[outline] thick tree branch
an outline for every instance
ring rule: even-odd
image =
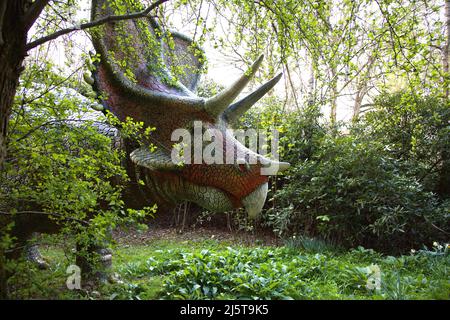
[[[139,12],[123,15],[111,15],[101,19],[64,29],[58,31],[52,34],[48,35],[36,40],[31,42],[26,45],[26,51],[30,50],[42,44],[55,39],[63,35],[68,34],[75,31],[88,29],[94,27],[102,25],[109,22],[125,20],[135,19],[147,17],[149,13],[160,5],[168,1],[169,0],[158,0],[147,8]]]
[[[25,26],[25,30],[29,30],[34,23],[37,19],[45,7],[50,1],[51,0],[35,0],[25,14],[24,21]]]

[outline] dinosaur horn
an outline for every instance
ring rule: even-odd
[[[263,175],[273,176],[276,175],[281,172],[285,171],[290,167],[290,163],[286,162],[281,162],[274,160],[268,159],[264,157],[260,157],[259,160],[263,167],[261,173]]]
[[[224,112],[224,116],[227,121],[231,123],[237,120],[251,107],[269,91],[270,91],[281,78],[283,73],[279,73],[278,75],[267,82],[261,86],[253,92],[237,102],[229,106]]]
[[[234,100],[245,87],[249,81],[254,75],[258,69],[264,57],[263,53],[240,78],[232,85],[218,94],[212,97],[205,101],[205,108],[208,113],[214,116],[219,116]]]

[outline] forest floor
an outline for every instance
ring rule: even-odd
[[[371,250],[362,248],[346,251],[335,248],[317,240],[300,238],[282,242],[269,234],[256,236],[250,233],[207,228],[188,229],[181,233],[172,228],[160,228],[152,227],[143,232],[115,232],[117,242],[113,257],[112,282],[98,286],[86,285],[80,290],[69,290],[66,285],[68,266],[73,263],[73,253],[59,245],[44,245],[41,250],[51,267],[45,271],[28,264],[22,265],[10,282],[11,297],[18,299],[450,299],[450,256],[441,249],[414,252],[410,254],[396,257],[383,255]]]
[[[227,242],[240,245],[255,245],[255,244],[267,246],[267,245],[276,246],[283,245],[282,241],[272,233],[266,232],[250,232],[235,230],[230,230],[226,228],[215,228],[210,226],[193,228],[193,227],[186,228],[182,231],[179,229],[171,227],[157,226],[150,225],[147,230],[143,231],[127,230],[121,230],[115,231],[114,236],[115,240],[120,244],[125,245],[141,245],[160,240],[164,240],[178,242],[190,241],[197,242],[201,242],[207,240],[215,240],[221,242]]]

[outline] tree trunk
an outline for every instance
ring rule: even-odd
[[[353,112],[352,121],[354,122],[358,121],[361,111],[362,103],[364,98],[368,92],[369,87],[368,86],[367,79],[366,79],[358,85],[353,108]]]
[[[443,55],[442,60],[442,65],[444,77],[443,81],[444,103],[449,105],[450,81],[449,59],[450,47],[450,0],[445,0],[445,26],[446,32],[445,36],[446,40],[442,51]],[[442,146],[441,156],[442,160],[442,165],[440,169],[440,179],[438,187],[438,192],[442,197],[446,198],[450,198],[450,142]],[[444,123],[448,123],[450,120],[447,116]]]
[[[335,66],[332,66],[331,70],[331,74],[332,78],[330,82],[331,90],[331,106],[330,119],[331,125],[334,129],[335,128],[337,120],[337,100],[338,96],[337,83],[338,83],[337,76],[337,71]]]
[[[289,83],[291,88],[294,100],[294,102],[296,106],[297,110],[299,110],[299,105],[296,93],[296,89],[293,83],[291,76],[290,70],[288,65],[286,62],[285,67],[288,78]]]
[[[0,175],[3,169],[7,154],[7,146],[8,124],[19,79],[20,74],[22,70],[22,64],[26,54],[25,46],[27,35],[27,28],[24,23],[24,14],[27,1],[20,0],[18,1],[12,1],[2,0],[0,4]],[[8,277],[5,265],[6,261],[5,253],[0,250],[0,299],[7,299],[7,281]]]
[[[26,44],[27,30],[23,22],[25,1],[5,1],[1,3],[0,22],[0,31],[1,35],[0,48],[0,170],[2,169],[6,156],[8,123],[20,74],[22,70],[22,64],[26,54],[25,46]]]
[[[24,56],[16,51],[14,45],[10,46],[10,43],[7,43],[4,49],[0,49],[0,169],[2,169],[6,156],[6,142],[8,130],[8,123],[19,78],[21,65],[23,61]]]
[[[369,85],[368,83],[370,78],[370,74],[375,61],[375,55],[373,52],[369,57],[365,66],[366,70],[360,77],[357,86],[357,90],[355,98],[355,102],[353,108],[353,114],[352,121],[355,122],[359,119],[359,115],[361,111],[362,102],[365,96],[369,90]]]
[[[310,76],[308,83],[308,105],[311,106],[315,105],[316,101],[315,89],[315,74],[313,57],[311,57]]]
[[[5,253],[1,247],[0,250],[0,300],[4,300],[8,298],[8,293],[7,280],[8,278],[6,272],[6,257]]]
[[[444,47],[442,51],[443,56],[442,57],[443,71],[444,77],[443,81],[444,87],[444,96],[448,99],[450,91],[449,86],[449,68],[450,34],[450,1],[448,0],[446,1],[445,2],[445,26],[446,34],[445,36],[446,40],[444,44]]]

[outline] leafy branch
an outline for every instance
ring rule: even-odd
[[[106,17],[97,20],[71,27],[63,29],[51,34],[38,39],[34,41],[28,43],[25,47],[27,51],[32,49],[38,46],[64,35],[71,33],[75,31],[84,30],[102,25],[109,22],[127,20],[133,19],[144,18],[148,16],[150,12],[162,4],[169,0],[159,0],[154,3],[144,10],[137,12],[124,15],[110,15]]]
[[[28,215],[37,214],[51,216],[59,218],[64,220],[76,222],[85,225],[89,225],[89,222],[84,220],[79,219],[72,217],[65,216],[61,214],[52,212],[32,211],[20,211],[12,213],[3,211],[0,211],[0,214],[3,215],[13,216],[16,215]]]

